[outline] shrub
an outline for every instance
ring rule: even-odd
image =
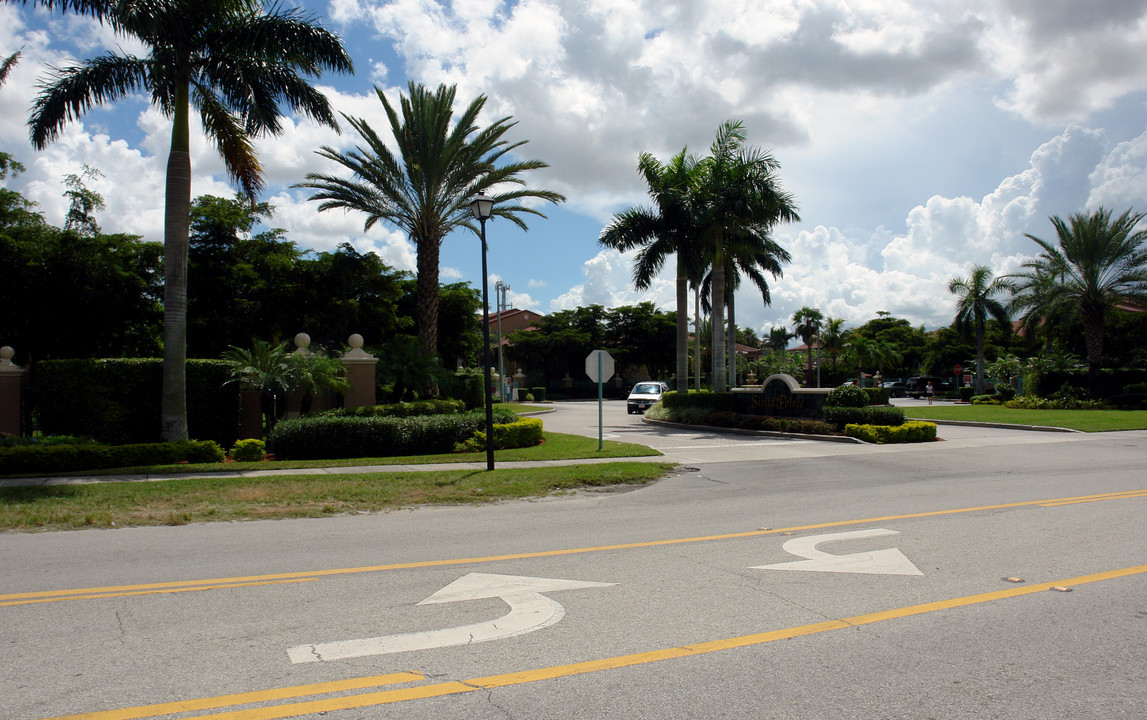
[[[971,404],[976,405],[1002,405],[1003,403],[999,396],[991,394],[987,394],[983,395],[979,395],[971,396],[970,399]]]
[[[885,405],[889,403],[890,390],[885,388],[862,388],[868,397],[868,404],[873,405]]]
[[[1107,409],[1108,405],[1102,401],[1090,400],[1081,400],[1068,397],[1048,398],[1043,398],[1024,396],[1004,402],[1005,407],[1016,409],[1065,409],[1072,410]]]
[[[976,388],[968,386],[962,386],[958,388],[958,397],[961,402],[974,402],[973,398],[976,397],[974,394]]]
[[[714,426],[753,430],[780,432],[799,434],[833,435],[838,434],[833,426],[825,422],[817,420],[780,418],[765,416],[749,415],[730,412],[718,412],[710,416],[709,423]]]
[[[43,433],[85,436],[110,444],[149,443],[160,441],[160,409],[162,382],[162,359],[93,359],[41,360],[33,367],[32,380],[35,390],[35,413],[39,428]],[[238,436],[239,388],[235,385],[223,386],[229,375],[228,364],[219,360],[188,360],[186,365],[187,395],[195,400],[188,403],[188,428],[191,436],[211,439],[229,447]]]
[[[902,409],[895,407],[865,406],[867,407],[824,407],[824,420],[838,428],[850,424],[860,424],[890,426],[897,426],[904,423],[904,413]]]
[[[34,445],[0,449],[0,474],[53,473],[179,463],[184,461],[192,463],[222,462],[225,454],[215,441],[189,441],[180,443],[154,443],[118,445],[82,444]]]
[[[248,439],[238,440],[231,449],[231,458],[237,462],[256,462],[264,460],[266,456],[265,444],[262,439]]]
[[[922,442],[930,442],[935,440],[937,435],[937,425],[933,423],[920,421],[910,421],[894,427],[882,425],[856,424],[847,424],[844,429],[845,434],[868,442],[880,444],[893,443]]]
[[[710,414],[715,412],[728,411],[734,411],[733,396],[732,392],[725,392],[719,393],[690,391],[686,393],[681,393],[674,391],[670,391],[663,394],[660,402],[671,412],[687,408],[704,411]]]
[[[493,429],[494,439],[494,446],[496,450],[511,448],[531,447],[540,443],[543,438],[543,424],[541,420],[534,418],[522,418],[511,423],[494,425]],[[477,430],[473,436],[464,442],[459,443],[454,447],[455,452],[484,452],[486,448],[486,434],[484,430]]]
[[[518,402],[526,402],[529,395],[529,390],[526,388],[517,388],[516,393]]]
[[[824,406],[826,409],[830,407],[841,408],[862,408],[869,405],[869,396],[864,389],[851,385],[843,385],[832,389],[828,394],[824,402]]]
[[[998,384],[995,388],[995,394],[998,399],[1002,401],[1006,401],[1012,399],[1016,396],[1016,389],[1012,386],[1008,384]]]
[[[328,459],[348,457],[374,457],[450,453],[456,444],[473,436],[474,432],[485,427],[485,413],[476,411],[455,414],[416,416],[403,418],[379,416],[356,417],[315,415],[281,421],[269,434],[267,447],[278,459]],[[506,424],[516,421],[516,416],[511,411],[495,410],[495,423]]]
[[[530,391],[536,401],[543,402],[546,400],[546,387],[534,387],[530,389]]]
[[[462,400],[429,399],[346,409],[342,408],[326,411],[320,414],[341,417],[408,417],[429,415],[462,413],[467,409],[466,402]]]

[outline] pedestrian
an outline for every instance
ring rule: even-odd
[[[928,381],[926,387],[925,392],[927,399],[928,404],[932,406],[934,391],[933,381]]]

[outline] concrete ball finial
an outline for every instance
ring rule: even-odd
[[[294,338],[294,343],[298,349],[305,350],[309,346],[311,339],[309,335],[305,333],[298,333]]]
[[[10,346],[4,346],[0,348],[0,360],[7,361],[11,361],[15,354],[14,349]]]
[[[348,340],[348,344],[352,350],[359,350],[363,347],[364,341],[363,337],[359,334],[356,333],[349,336]]]

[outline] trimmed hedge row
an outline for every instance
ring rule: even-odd
[[[375,416],[359,417],[345,417],[325,415],[307,416],[278,422],[268,437],[267,448],[278,459],[326,459],[360,457],[375,457],[451,453],[457,443],[463,442],[485,427],[485,415],[481,411],[453,414],[416,416],[403,418]],[[508,424],[517,420],[513,412],[502,410],[495,410],[495,423]]]
[[[898,426],[904,423],[904,413],[902,409],[895,407],[869,406],[865,407],[824,407],[825,422],[841,427],[851,424],[865,425]]]
[[[660,402],[667,410],[672,411],[688,409],[706,411],[711,413],[722,412],[735,412],[733,396],[732,392],[699,392],[691,391],[687,393],[680,393],[676,391],[669,391],[662,395]]]
[[[536,418],[524,418],[507,424],[497,424],[493,426],[494,446],[496,450],[512,448],[530,447],[538,445],[543,440],[543,422]],[[464,442],[456,444],[455,451],[460,453],[469,452],[484,452],[486,448],[486,434],[484,430],[477,430],[472,437]]]
[[[719,412],[713,414],[709,419],[710,424],[719,427],[803,434],[835,435],[839,433],[834,426],[818,420],[778,418],[774,417],[741,414],[730,412]]]
[[[40,360],[33,366],[31,379],[34,387],[35,416],[39,431],[46,434],[85,436],[108,444],[151,443],[160,441],[160,413],[162,382],[162,358],[96,359]],[[230,447],[238,436],[240,397],[237,384],[223,386],[230,373],[227,363],[220,360],[187,360],[186,383],[188,399],[188,429],[191,437],[214,440],[224,447]]]
[[[464,400],[429,399],[425,400],[368,406],[346,409],[341,408],[325,411],[321,415],[344,417],[371,417],[375,416],[408,417],[443,414],[455,414],[464,412],[467,408]]]
[[[844,431],[846,435],[876,444],[919,442],[930,442],[935,440],[937,436],[937,425],[933,423],[920,421],[910,421],[897,426],[857,424],[846,424]]]
[[[195,463],[224,462],[224,452],[213,440],[180,443],[152,443],[119,445],[79,444],[23,446],[8,448],[0,448],[0,474],[52,473],[113,468],[173,464],[182,462]]]

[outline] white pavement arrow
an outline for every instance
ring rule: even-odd
[[[883,529],[866,530],[826,534],[799,538],[788,541],[781,547],[787,552],[807,559],[802,561],[756,566],[749,569],[760,569],[902,575],[924,575],[900,550],[895,548],[844,555],[834,555],[817,550],[816,545],[827,542],[899,534],[898,531]]]
[[[451,646],[506,638],[544,628],[556,623],[564,617],[565,611],[561,605],[541,593],[595,587],[608,587],[614,583],[604,583],[477,573],[471,573],[453,582],[419,603],[423,605],[496,597],[503,599],[511,608],[509,613],[495,620],[438,630],[301,646],[289,649],[288,654],[292,663],[316,662]]]

